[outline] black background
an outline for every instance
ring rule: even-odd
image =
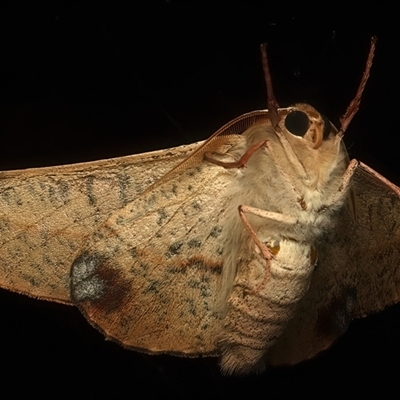
[[[373,70],[359,111],[344,138],[351,156],[360,159],[399,185],[400,181],[398,131],[399,83],[397,55],[400,43],[393,2],[181,2],[177,1],[93,2],[1,2],[1,99],[0,170],[62,164],[124,155],[164,148],[205,139],[225,122],[245,112],[266,107],[266,98],[259,53],[259,43],[267,42],[276,95],[281,107],[300,101],[309,102],[336,123],[355,93],[364,67],[371,35],[379,36]],[[352,395],[356,398],[377,388],[384,398],[384,392],[398,386],[394,375],[400,352],[400,307],[396,306],[351,324],[348,332],[329,350],[315,359],[294,367],[269,370],[262,375],[243,378],[221,377],[215,359],[186,359],[138,354],[107,341],[86,322],[75,308],[33,300],[1,290],[1,392],[7,399],[24,395],[60,396],[107,395],[116,398],[196,398],[237,396],[275,398],[293,395],[303,396]]]

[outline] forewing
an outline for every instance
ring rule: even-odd
[[[210,163],[204,162],[177,175],[174,179],[155,186],[115,213],[99,228],[84,246],[72,269],[71,288],[72,298],[91,323],[99,328],[107,337],[115,340],[127,347],[152,352],[163,352],[192,355],[215,352],[215,340],[219,331],[219,319],[215,309],[218,279],[222,269],[222,251],[221,234],[226,216],[229,200],[226,191],[236,171],[230,171]]]
[[[69,270],[75,254],[79,249],[83,240],[94,232],[97,226],[106,220],[112,212],[124,206],[145,190],[157,182],[156,186],[171,179],[184,170],[200,165],[206,152],[212,151],[223,152],[236,143],[238,135],[252,123],[265,121],[267,111],[256,111],[239,117],[225,125],[206,141],[171,149],[101,161],[63,166],[15,171],[0,172],[0,287],[38,298],[66,303],[70,303],[69,292]]]
[[[190,154],[199,144],[178,147],[178,148],[119,158],[64,166],[0,172],[0,287],[35,297],[66,303],[70,302],[69,285],[70,268],[76,254],[86,236],[90,236],[95,230],[111,213],[127,204],[153,182]]]
[[[400,189],[366,166],[362,165],[355,171],[352,187],[355,199],[355,216],[349,206],[341,211],[335,229],[326,236],[324,241],[318,248],[319,261],[308,292],[302,301],[294,319],[289,323],[288,328],[269,354],[269,361],[273,364],[293,364],[312,357],[332,344],[347,328],[352,319],[365,316],[400,301]]]

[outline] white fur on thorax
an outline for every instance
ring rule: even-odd
[[[275,212],[295,218],[297,223],[289,228],[281,225],[253,215],[246,215],[254,230],[261,235],[260,239],[264,241],[287,238],[313,245],[317,239],[332,223],[332,214],[344,204],[346,193],[332,206],[324,208],[339,189],[347,162],[347,155],[342,146],[335,144],[331,138],[323,142],[319,148],[313,149],[304,139],[286,133],[288,140],[308,175],[307,179],[296,176],[296,172],[288,160],[278,137],[270,124],[250,128],[242,135],[245,139],[229,152],[237,159],[251,146],[267,139],[266,148],[262,148],[252,155],[243,169],[237,172],[228,191],[230,199],[230,209],[223,233],[224,237],[224,265],[219,304],[223,309],[232,286],[238,262],[245,252],[252,251],[253,244],[239,216],[238,205],[247,205],[261,209]],[[300,192],[307,209],[303,209],[293,190],[292,185]],[[281,170],[290,178],[289,182],[282,174]]]

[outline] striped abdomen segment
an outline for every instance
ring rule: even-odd
[[[288,240],[281,240],[279,250],[269,264],[254,250],[251,258],[240,264],[232,292],[229,299],[228,309],[224,321],[222,337],[220,342],[221,352],[221,369],[228,374],[245,374],[255,370],[261,370],[265,367],[263,357],[266,352],[275,342],[282,333],[289,320],[293,317],[297,304],[307,291],[314,266],[316,261],[315,252],[311,245]]]

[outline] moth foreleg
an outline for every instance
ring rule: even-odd
[[[295,225],[297,220],[290,216],[253,207],[246,205],[239,205],[239,214],[242,221],[250,236],[260,251],[266,262],[266,268],[264,278],[254,290],[257,291],[264,285],[269,278],[270,271],[269,270],[270,265],[269,261],[278,250],[275,244],[270,244],[269,246],[262,242],[245,215],[247,213],[258,216],[266,220],[271,224],[279,224],[280,231],[284,231],[291,228]]]
[[[342,176],[342,181],[339,186],[338,189],[328,200],[319,211],[323,211],[330,208],[335,205],[342,204],[342,200],[346,195],[348,191],[350,186],[351,178],[353,177],[354,173],[360,164],[358,160],[354,159],[350,161],[350,162]]]
[[[245,205],[240,205],[238,208],[240,217],[250,236],[257,246],[265,259],[268,260],[271,258],[271,249],[269,248],[261,241],[248,220],[245,214],[248,213],[253,215],[258,216],[266,220],[275,225],[279,224],[281,230],[285,231],[291,228],[296,224],[297,220],[290,216],[257,208],[251,206]]]
[[[297,219],[293,217],[279,213],[266,210],[246,205],[239,205],[239,213],[242,219],[245,218],[244,213],[249,213],[260,217],[273,223],[279,223],[283,225],[282,228],[285,229],[289,229],[293,227],[297,223]]]
[[[241,156],[239,160],[231,162],[223,161],[213,158],[209,155],[205,153],[204,158],[205,160],[214,164],[219,165],[223,167],[228,169],[233,168],[243,168],[247,163],[250,158],[256,151],[262,147],[266,147],[267,143],[267,139],[262,141],[258,142],[252,146]]]

